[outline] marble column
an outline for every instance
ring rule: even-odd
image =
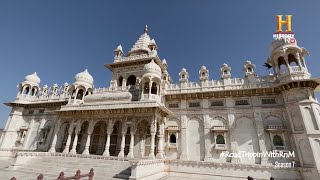
[[[94,126],[93,122],[90,122],[89,125],[87,133],[87,137],[86,141],[85,148],[82,154],[84,155],[88,155],[90,154],[89,150],[91,138],[91,135],[93,131]]]
[[[129,157],[127,158],[134,158],[133,150],[134,146],[134,136],[135,134],[131,132],[130,135],[131,133],[130,141],[129,152],[127,156]]]
[[[121,144],[120,151],[118,155],[118,157],[124,157],[124,153],[125,143],[125,136],[126,134],[125,133],[121,133],[122,137],[121,138]]]
[[[111,120],[109,120],[108,123],[107,132],[107,136],[105,148],[103,155],[106,156],[110,156],[110,140],[111,134],[113,130],[113,124]]]
[[[125,123],[127,122],[124,122],[122,126],[121,134],[121,138],[120,153],[119,151],[118,157],[124,157],[125,140],[125,136],[127,132],[127,127]]]
[[[65,147],[63,151],[63,153],[69,153],[70,146],[72,133],[73,133],[74,128],[73,124],[70,124],[70,126],[68,132],[68,136],[67,141]]]
[[[159,159],[163,159],[165,157],[164,154],[164,122],[166,121],[166,117],[163,117],[163,119],[159,127],[158,144],[158,151],[156,157]]]
[[[262,154],[267,153],[267,148],[265,142],[265,133],[263,125],[263,122],[261,114],[261,109],[254,109],[254,118],[256,122],[255,125],[256,123],[257,136],[258,136],[260,151]],[[260,160],[261,160],[261,164],[265,164],[264,165],[268,163],[268,157],[266,156],[262,156]]]
[[[57,142],[58,130],[56,130],[55,129],[53,138],[52,142],[51,147],[49,151],[49,152],[53,153],[57,152],[56,151],[55,147]]]
[[[130,140],[129,151],[127,157],[130,158],[134,158],[134,152],[133,154],[134,148],[134,141],[135,137],[134,137],[136,133],[137,128],[136,127],[135,123],[133,120],[130,130],[130,136],[131,134]]]
[[[150,150],[149,159],[154,159],[155,158],[154,154],[155,146],[155,134],[157,133],[154,132],[152,133],[151,134],[151,149]]]
[[[55,126],[54,133],[53,131],[54,135],[53,133],[53,138],[50,149],[49,148],[49,152],[54,153],[56,152],[56,148],[55,148],[56,146],[58,133],[60,129],[60,120],[58,120],[56,125]]]
[[[71,151],[70,150],[70,154],[76,154],[77,153],[76,150],[78,142],[78,136],[81,129],[81,124],[78,124],[78,125],[75,130],[75,135]]]
[[[181,115],[181,150],[180,159],[182,160],[186,160],[188,159],[187,152],[187,138],[186,140],[187,132],[186,134],[187,119],[186,115]]]
[[[235,137],[236,135],[234,133],[235,123],[236,123],[235,121],[235,117],[234,112],[230,112],[232,111],[228,112],[228,120],[230,133],[230,137],[231,151],[233,153],[238,153],[239,149],[238,151],[238,147]],[[231,159],[231,163],[238,163],[240,162],[240,158],[236,157],[232,157]]]
[[[211,147],[212,149],[211,140],[210,123],[210,118],[208,114],[207,114],[203,116],[204,120],[204,132],[205,148],[205,154],[204,161],[213,161],[213,159],[211,153]]]
[[[151,123],[150,128],[151,139],[149,159],[155,159],[155,154],[154,156],[155,148],[155,140],[156,130],[157,132],[156,127],[156,120],[155,117]]]
[[[107,134],[107,138],[105,148],[103,155],[104,156],[110,156],[110,150],[109,152],[110,146],[110,138],[111,134]]]
[[[140,152],[142,159],[145,155],[145,141],[146,137],[145,134],[140,134]]]

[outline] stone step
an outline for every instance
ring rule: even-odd
[[[106,162],[111,164],[114,165],[121,165],[126,164],[130,165],[131,164],[127,161],[109,160],[96,159],[84,158],[76,158],[72,157],[68,158],[64,157],[63,158],[59,157],[60,158],[47,157],[49,158],[34,159],[31,161],[36,162],[44,162],[57,163],[61,162],[71,164],[77,164],[80,162],[83,164],[87,163],[91,163],[93,162],[96,164],[106,164]]]
[[[63,171],[67,177],[75,175],[77,169],[81,170],[81,174],[89,173],[90,169],[93,168],[95,173],[94,180],[124,179],[128,179],[131,174],[131,164],[127,160],[117,159],[112,160],[108,159],[99,159],[99,157],[90,157],[82,156],[76,157],[54,156],[41,156],[33,157],[24,164],[20,166],[11,166],[7,168],[6,175],[0,178],[0,180],[4,179],[9,179],[14,176],[18,179],[26,180],[31,179],[35,179],[39,174],[43,174],[46,179],[56,179],[61,171]],[[3,169],[9,166],[10,162],[3,166]]]
[[[62,166],[56,167],[44,167],[46,166],[41,167],[41,165],[33,165],[31,166],[23,166],[18,168],[18,170],[25,171],[23,170],[33,171],[39,173],[60,174],[59,173],[63,171],[64,173],[71,174],[75,174],[75,171],[79,169],[83,175],[83,173],[87,173],[89,172],[88,167],[75,168],[71,168]],[[130,176],[131,174],[131,168],[126,168],[128,169],[122,168],[123,169],[118,168],[120,169],[105,169],[100,171],[94,170],[95,174],[100,175],[106,176],[119,174],[123,175],[127,175]]]

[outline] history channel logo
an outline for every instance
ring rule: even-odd
[[[296,41],[294,37],[295,34],[292,31],[291,23],[292,21],[292,15],[286,15],[286,17],[284,21],[283,19],[283,15],[277,15],[277,27],[276,31],[273,35],[274,40],[283,39],[286,43],[290,43],[294,44]],[[282,29],[283,26],[287,27],[286,28],[286,30],[284,32]]]

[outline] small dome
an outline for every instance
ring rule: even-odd
[[[32,83],[34,83],[38,85],[40,84],[40,79],[37,74],[36,71],[35,73],[28,75],[25,77],[25,81]]]
[[[64,84],[64,86],[68,86],[69,85],[66,81]]]
[[[151,45],[156,45],[156,43],[154,39],[151,39],[149,43]]]
[[[153,59],[151,62],[145,65],[143,69],[143,73],[144,75],[147,74],[154,74],[159,76],[157,77],[161,77],[161,69],[154,61]]]
[[[248,60],[244,63],[247,64],[252,64],[251,61]]]
[[[86,70],[77,74],[76,74],[75,78],[75,82],[80,84],[81,83],[86,83],[90,86],[92,87],[93,83],[93,78],[89,73],[87,69]]]
[[[225,67],[228,67],[228,64],[225,63],[221,66]]]
[[[271,45],[271,51],[273,51],[279,48],[279,47],[290,46],[297,46],[297,42],[295,38],[287,37],[283,37],[273,40],[273,41]]]
[[[206,70],[207,68],[204,66],[201,67],[202,70]]]
[[[167,62],[164,58],[162,62],[163,64],[167,64]]]
[[[187,69],[183,68],[182,67],[181,72],[186,72],[186,70]]]
[[[118,52],[122,52],[123,54],[122,46],[120,45],[113,51]]]

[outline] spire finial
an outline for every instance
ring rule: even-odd
[[[146,25],[144,29],[144,33],[147,33],[148,31],[148,26]]]

